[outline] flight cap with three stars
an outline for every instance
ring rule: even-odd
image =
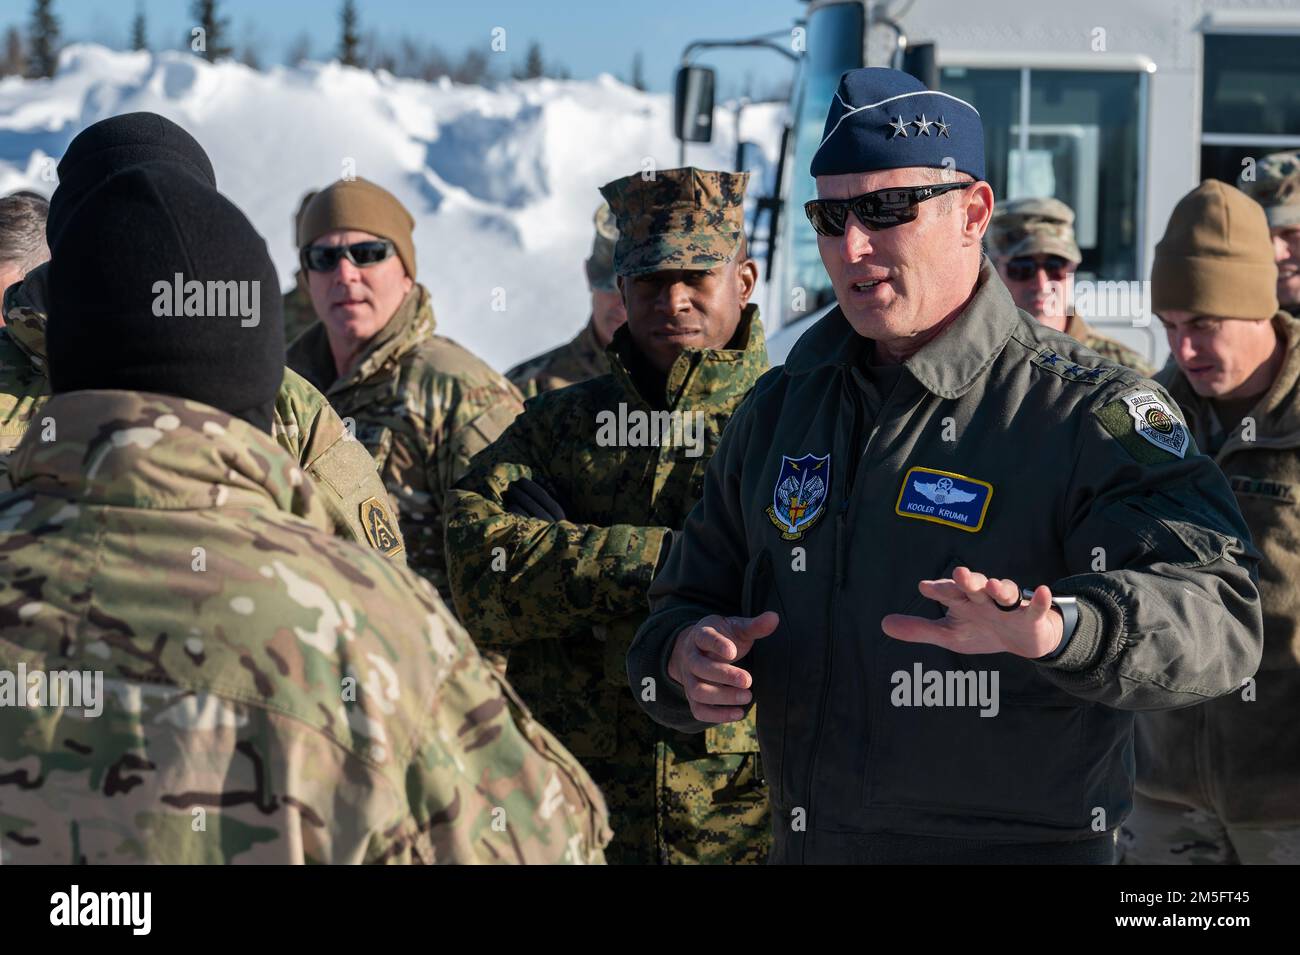
[[[946,168],[969,174],[978,181],[985,178],[983,130],[978,112],[969,103],[949,94],[928,89],[912,75],[896,70],[876,67],[851,70],[843,74],[828,113],[821,143],[811,162],[812,176],[851,174],[906,167]]]

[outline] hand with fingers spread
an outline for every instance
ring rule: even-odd
[[[727,617],[712,615],[683,630],[678,636],[668,663],[668,675],[683,686],[693,717],[701,722],[718,723],[742,720],[751,698],[752,677],[749,672],[735,665],[749,653],[756,641],[775,632],[780,619],[775,612],[768,611],[756,617]]]
[[[945,605],[948,614],[937,620],[898,614],[886,615],[880,624],[884,633],[892,638],[908,642],[933,644],[962,654],[1011,653],[1025,658],[1037,659],[1055,650],[1062,640],[1064,623],[1061,614],[1053,610],[1051,589],[1041,584],[1027,603],[1022,603],[1020,588],[1012,580],[991,578],[963,566],[955,568],[952,579],[921,580],[917,588],[923,596]]]

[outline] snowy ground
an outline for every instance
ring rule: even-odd
[[[432,290],[440,327],[500,369],[570,337],[586,319],[588,298],[581,266],[591,244],[591,220],[602,183],[652,166],[661,169],[678,165],[678,145],[671,132],[671,96],[638,92],[605,75],[595,81],[534,81],[510,83],[497,90],[413,81],[324,63],[257,72],[236,63],[211,64],[184,53],[122,53],[89,44],[65,49],[56,78],[35,81],[12,77],[0,81],[0,195],[26,187],[49,195],[56,185],[53,166],[77,131],[102,118],[139,109],[161,113],[191,131],[212,157],[220,189],[236,202],[265,236],[285,287],[290,286],[297,260],[291,234],[292,215],[303,192],[350,173],[376,181],[396,194],[415,216],[419,279]],[[689,164],[730,170],[735,155],[735,126],[729,109],[717,109],[714,143],[689,148]],[[770,168],[779,144],[782,110],[765,103],[745,110],[742,137],[762,145]]]

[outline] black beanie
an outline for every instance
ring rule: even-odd
[[[285,346],[278,278],[262,237],[236,206],[186,167],[167,162],[150,162],[119,172],[88,193],[73,212],[51,253],[47,353],[52,393],[91,389],[120,389],[180,396],[211,405],[270,433],[275,399],[283,379]]]
[[[212,186],[216,187],[216,178],[210,159],[196,140],[180,126],[156,113],[134,112],[99,121],[86,128],[71,141],[57,167],[59,183],[51,199],[46,227],[47,243],[52,249],[70,215],[87,193],[113,174],[140,163],[152,161],[170,161],[186,166]]]

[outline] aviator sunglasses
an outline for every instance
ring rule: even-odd
[[[310,271],[323,272],[333,271],[342,259],[346,258],[356,266],[363,268],[375,265],[388,259],[396,252],[395,245],[389,240],[366,240],[348,245],[329,246],[309,245],[303,248],[303,262]]]
[[[975,182],[958,182],[952,183],[882,189],[847,199],[815,199],[804,203],[805,212],[815,231],[821,236],[838,237],[843,236],[848,212],[852,211],[868,230],[880,230],[892,228],[917,219],[920,203],[947,192],[972,186]]]

